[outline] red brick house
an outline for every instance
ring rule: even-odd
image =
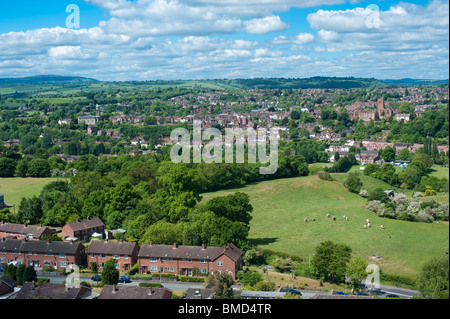
[[[70,239],[76,238],[76,239],[84,242],[88,242],[90,237],[95,233],[103,234],[105,228],[104,224],[99,217],[93,218],[89,218],[89,216],[86,220],[71,222],[63,226],[62,231],[62,236],[64,240],[70,241]]]
[[[49,228],[41,225],[39,226],[34,226],[26,224],[22,224],[6,223],[2,220],[0,223],[0,238],[21,239],[27,238],[30,240],[40,240],[44,237],[51,236],[54,232]]]
[[[6,264],[13,261],[19,261],[27,266],[31,265],[35,267],[51,267],[57,269],[65,269],[68,267],[82,264],[85,247],[79,243],[70,243],[58,241],[43,241],[29,240],[25,238],[24,240],[8,239],[2,239],[0,242],[0,264]]]
[[[223,247],[188,246],[168,245],[142,245],[138,255],[139,261],[139,273],[165,273],[186,276],[194,276],[194,268],[199,270],[201,274],[205,274],[218,271],[220,272],[225,271],[230,272],[235,280],[238,269],[242,269],[243,262],[242,255],[242,251],[233,244],[229,244]]]
[[[103,241],[97,240],[92,240],[87,250],[87,263],[89,267],[92,262],[96,262],[100,271],[103,268],[107,260],[112,259],[116,259],[117,261],[116,268],[120,271],[127,271],[136,263],[138,258],[139,246],[134,242],[110,242],[107,240]]]

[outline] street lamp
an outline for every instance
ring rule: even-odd
[[[313,255],[309,255],[309,269],[311,266],[311,256],[314,256],[316,254],[311,254]]]

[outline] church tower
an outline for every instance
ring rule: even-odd
[[[99,105],[97,103],[96,108],[96,115],[95,115],[98,119],[99,121],[101,118],[101,114]]]
[[[377,104],[377,110],[378,116],[380,119],[384,117],[385,113],[385,106],[384,97],[380,98],[382,99],[378,99]]]

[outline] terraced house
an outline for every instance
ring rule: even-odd
[[[117,260],[116,267],[119,271],[127,271],[137,262],[137,258],[139,250],[139,246],[134,242],[123,242],[122,240],[118,242],[111,242],[107,240],[103,241],[97,240],[92,240],[89,245],[87,252],[87,264],[90,266],[92,262],[96,262],[100,271],[104,266],[107,260],[112,259]]]
[[[53,231],[49,228],[41,225],[37,226],[28,225],[27,223],[23,224],[6,223],[2,220],[0,223],[0,238],[17,239],[22,239],[26,238],[30,240],[40,240],[44,237],[53,235]]]
[[[85,247],[81,244],[72,242],[70,243],[58,241],[45,241],[29,240],[26,238],[21,240],[13,239],[7,239],[3,238],[0,242],[0,264],[6,264],[15,261],[28,265],[36,267],[51,267],[55,269],[65,269],[69,267],[82,264]]]
[[[144,274],[151,273],[165,273],[184,276],[191,276],[196,275],[195,271],[199,271],[202,275],[212,272],[229,272],[235,280],[237,271],[242,269],[243,262],[242,257],[242,251],[233,244],[229,244],[223,247],[188,246],[168,245],[154,245],[151,243],[148,245],[142,245],[138,255],[139,263],[139,272]]]

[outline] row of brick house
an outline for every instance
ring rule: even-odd
[[[96,262],[101,271],[107,260],[113,259],[117,260],[116,267],[120,272],[126,272],[137,263],[139,264],[139,273],[147,274],[154,273],[164,273],[185,276],[194,276],[197,268],[201,275],[213,272],[230,272],[235,279],[238,270],[243,268],[242,251],[233,244],[229,244],[223,247],[188,246],[168,245],[156,245],[150,244],[140,246],[134,242],[92,240],[86,249],[80,242],[45,241],[22,239],[9,239],[3,238],[0,242],[0,264],[6,264],[14,261],[37,267],[51,267],[57,269],[65,269],[72,266],[86,265],[90,266],[92,262]]]
[[[98,218],[88,218],[82,221],[80,220],[68,223],[62,227],[62,239],[68,242],[73,241],[82,241],[87,242],[93,234],[97,233],[99,234],[103,234],[105,230],[105,224]],[[46,237],[52,236],[54,232],[51,228],[41,225],[37,226],[29,225],[26,223],[23,224],[7,223],[0,221],[0,238],[15,239],[22,239],[26,238],[29,240],[41,240]]]

